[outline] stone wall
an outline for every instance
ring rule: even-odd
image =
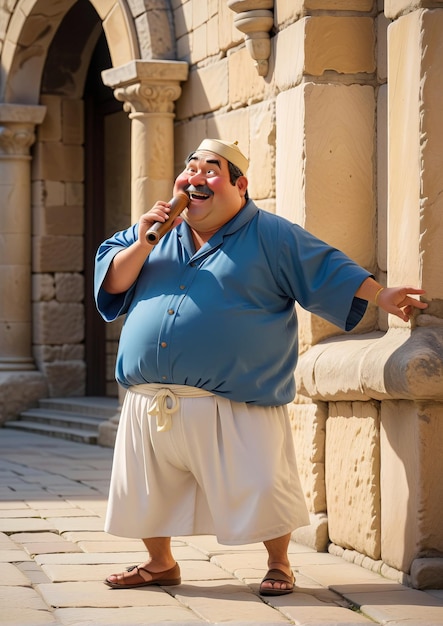
[[[42,96],[41,102],[47,107],[47,114],[38,131],[32,174],[33,258],[32,294],[33,308],[33,336],[34,354],[38,368],[46,376],[50,397],[83,395],[85,390],[84,333],[84,266],[83,245],[84,223],[83,104],[81,100],[70,100],[55,96]]]
[[[226,10],[216,14],[216,3],[208,3],[207,11],[192,11],[193,3],[177,1],[174,13],[176,24],[184,25],[177,32],[179,53],[190,62],[190,74],[176,107],[175,139],[176,171],[180,170],[184,158],[204,136],[217,136],[236,140],[251,159],[248,175],[250,195],[264,208],[279,213],[343,250],[384,282],[386,278],[386,245],[377,248],[377,227],[381,243],[386,242],[386,178],[381,174],[378,188],[377,169],[386,168],[386,142],[387,18],[369,2],[335,2],[333,10],[328,2],[274,2],[274,31],[271,41],[268,73],[261,77],[240,32],[235,29],[236,14]],[[326,549],[329,540],[379,559],[380,529],[373,520],[380,518],[379,453],[379,418],[377,404],[347,402],[344,407],[299,395],[290,411],[302,480],[311,515],[311,527],[297,532],[296,537],[320,549]],[[341,334],[339,329],[299,308],[301,351],[308,353],[321,340]],[[371,307],[357,333],[386,328],[387,320]],[[360,449],[349,459],[340,459],[340,441],[354,441],[355,432],[361,433]],[[358,505],[360,518],[351,533],[351,523],[341,516],[344,500]],[[351,480],[342,480],[361,456],[365,462],[365,469]],[[332,366],[326,375],[334,377],[336,373]],[[332,512],[329,534],[327,520]],[[348,386],[343,375],[339,383]],[[367,485],[367,489],[358,491],[359,485]],[[377,189],[381,200],[377,207]]]

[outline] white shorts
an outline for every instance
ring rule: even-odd
[[[158,425],[156,415],[148,413],[156,403],[159,385],[141,385],[128,389],[123,406],[116,440],[105,531],[120,536],[142,538],[214,534],[221,544],[236,545],[266,541],[288,534],[298,527],[309,524],[309,518],[297,471],[292,435],[286,407],[263,407],[236,402],[205,392],[204,397],[181,397],[181,390],[200,392],[196,389],[170,385],[165,406],[171,407],[171,402],[177,402],[166,426],[163,421]]]

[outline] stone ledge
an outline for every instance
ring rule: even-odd
[[[392,328],[386,334],[378,333],[347,337],[341,336],[326,340],[316,345],[300,357],[296,372],[298,393],[309,397],[314,400],[331,401],[342,401],[400,399],[443,401],[443,387],[441,383],[443,372],[443,329],[439,327],[423,327],[412,330],[408,328]]]
[[[176,81],[185,81],[188,76],[188,63],[183,61],[159,60],[132,60],[125,64],[117,67],[115,66],[102,72],[102,77],[104,84],[112,88],[119,86],[134,84],[139,81],[159,81],[163,82]]]
[[[100,423],[98,430],[99,433],[98,444],[103,447],[107,447],[114,448],[120,416],[120,411],[118,411],[116,415],[109,420]]]
[[[293,531],[291,538],[296,542],[312,548],[318,552],[327,552],[329,542],[328,527],[328,519],[326,513],[320,513],[316,514],[310,513],[310,524],[307,526],[301,527]]]
[[[47,381],[41,372],[37,371],[6,371],[0,373],[0,424],[16,418],[22,411],[35,405],[39,399],[47,395]]]

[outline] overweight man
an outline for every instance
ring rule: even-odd
[[[105,531],[120,536],[141,538],[147,550],[146,561],[106,578],[106,584],[115,589],[181,584],[180,568],[171,551],[171,537],[214,533],[221,544],[232,545],[262,542],[267,550],[267,572],[259,586],[262,596],[292,593],[295,581],[287,553],[292,531],[310,523],[299,479],[287,407],[295,395],[294,371],[298,353],[296,303],[349,332],[363,317],[369,301],[407,321],[414,307],[422,310],[428,305],[411,296],[423,294],[423,290],[410,287],[383,288],[371,275],[340,251],[319,240],[299,226],[257,207],[248,197],[247,160],[236,143],[206,138],[188,158],[174,185],[173,196],[184,191],[190,200],[180,217],[171,219],[170,229],[154,245],[145,237],[155,223],[167,223],[172,204],[160,199],[136,224],[106,240],[99,248],[96,259],[95,288],[97,307],[107,322],[125,314],[116,363],[116,380],[127,389],[117,434]]]

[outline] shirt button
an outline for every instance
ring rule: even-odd
[[[173,310],[175,309],[169,309],[168,312],[169,315],[173,315],[175,311]]]
[[[185,289],[185,285],[181,285],[179,286],[180,290],[184,290]]]
[[[161,342],[161,344],[160,344],[162,348],[166,348],[167,347],[167,343],[165,342]]]

